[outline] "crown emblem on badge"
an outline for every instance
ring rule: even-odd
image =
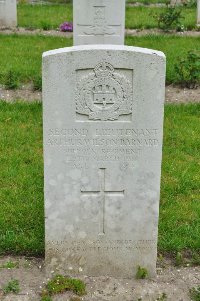
[[[80,81],[77,84],[76,93],[76,113],[80,114],[87,115],[90,120],[110,121],[119,119],[119,115],[127,115],[132,113],[132,86],[130,81],[125,76],[121,74],[116,72],[113,66],[109,63],[105,62],[102,62],[95,66],[94,70],[86,76],[82,77]]]
[[[112,77],[113,72],[114,74],[114,69],[112,65],[108,63],[104,62],[99,64],[94,68],[94,71],[97,77]]]

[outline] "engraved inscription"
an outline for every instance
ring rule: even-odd
[[[126,76],[116,72],[114,68],[111,64],[106,62],[102,62],[97,65],[94,69],[94,71],[83,77],[77,82],[77,86],[75,94],[76,100],[76,114],[87,115],[89,120],[111,121],[118,120],[121,115],[132,115],[132,84]]]
[[[100,168],[99,170],[100,188],[98,191],[85,191],[81,189],[81,193],[84,194],[89,195],[98,195],[102,200],[102,233],[99,233],[99,235],[104,235],[105,233],[105,211],[106,195],[117,196],[124,196],[124,190],[112,191],[106,190],[105,176],[106,170],[105,168]]]
[[[58,241],[48,241],[47,244],[49,248],[54,247],[54,250],[62,250],[66,252],[77,252],[82,251],[80,252],[97,251],[107,251],[118,250],[120,251],[127,250],[132,252],[136,250],[145,250],[143,249],[149,250],[154,249],[156,246],[156,241],[152,240],[136,240],[138,241],[130,240],[111,240],[101,241],[99,240],[87,242],[88,241],[73,241],[69,242],[66,238],[66,240]]]
[[[117,128],[113,129],[109,128],[96,128],[92,131],[86,128],[53,128],[48,130],[48,136],[47,143],[49,147],[64,149],[65,157],[65,161],[69,166],[83,169],[87,169],[91,160],[97,162],[115,161],[119,162],[123,161],[127,167],[128,162],[134,162],[141,153],[146,149],[150,150],[158,147],[161,143],[158,138],[159,130],[152,128],[147,129],[125,128]]]
[[[108,25],[106,21],[106,6],[94,6],[93,9],[93,14],[94,16],[92,25],[80,25],[78,26],[83,26],[85,27],[83,31],[84,34],[87,35],[115,35],[117,27],[120,27],[120,23],[119,25]]]

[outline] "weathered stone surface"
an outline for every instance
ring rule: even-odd
[[[46,244],[46,262],[48,267],[73,274],[83,273],[89,275],[110,275],[118,277],[134,277],[138,265],[146,268],[151,276],[155,275],[157,248],[157,227],[158,223],[163,124],[163,112],[165,77],[165,58],[162,52],[134,47],[103,45],[97,46],[80,46],[55,50],[44,53],[43,58],[43,92],[44,114],[44,156],[45,178]]]
[[[16,0],[0,0],[0,27],[13,27],[17,26],[17,7]]]
[[[124,44],[125,13],[125,0],[73,0],[73,7],[74,15],[73,19],[74,29],[74,45],[104,44]]]

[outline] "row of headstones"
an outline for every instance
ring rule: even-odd
[[[0,27],[16,27],[17,25],[17,7],[16,0],[0,0]],[[75,27],[79,24],[85,24],[85,23],[87,19],[88,23],[92,24],[93,20],[91,20],[89,10],[90,12],[90,8],[94,7],[91,0],[86,0],[88,1],[74,1],[74,23]],[[122,13],[124,13],[124,9],[120,10],[117,8],[121,7],[121,1],[115,1],[115,3],[110,5],[112,9],[112,11],[116,12],[117,10],[117,15],[111,14],[110,13],[111,18],[112,19],[108,18],[110,23],[114,25],[116,23],[116,19],[120,18]],[[197,25],[200,24],[200,0],[197,0]],[[86,9],[86,14],[84,15],[80,13],[81,9]],[[174,4],[179,4],[175,0]],[[98,28],[96,28],[96,33],[98,33]],[[104,18],[109,17],[109,12],[108,15]],[[98,22],[95,19],[94,22]],[[121,26],[121,28],[124,24],[124,22]],[[89,19],[86,18],[89,16]]]
[[[0,0],[0,27],[6,27],[10,28],[18,26],[17,25],[17,1],[15,0]]]

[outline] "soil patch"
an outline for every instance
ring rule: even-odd
[[[145,7],[167,7],[167,4],[165,3],[145,3],[139,2],[136,2],[132,3],[127,3],[126,6],[129,7],[136,7],[140,6]]]
[[[157,268],[157,276],[155,279],[145,280],[125,279],[118,279],[106,276],[100,277],[89,277],[81,274],[77,277],[81,279],[86,283],[87,289],[87,295],[77,300],[90,301],[138,301],[139,297],[143,301],[155,301],[165,293],[167,297],[167,301],[190,301],[189,288],[200,286],[200,267],[184,267],[178,268],[168,264],[164,267]],[[40,293],[45,284],[49,280],[45,277],[44,260],[42,259],[19,257],[0,257],[0,267],[10,261],[18,263],[18,267],[11,269],[5,268],[0,268],[0,288],[4,287],[11,279],[15,279],[19,280],[20,292],[18,295],[10,294],[4,296],[1,290],[0,293],[0,301],[40,301]],[[54,297],[53,301],[69,301],[72,296],[72,293],[66,293]],[[51,275],[55,275],[54,270]]]
[[[170,85],[171,86],[166,86],[166,93],[165,102],[168,103],[197,103],[195,102],[199,103],[200,101],[200,87],[196,89],[191,89],[183,88],[185,89],[176,86]],[[34,101],[42,101],[42,93],[38,91],[33,91],[31,87],[29,86],[23,86],[22,89],[15,90],[11,90],[1,89],[0,92],[0,99],[9,102],[20,100],[31,102]]]
[[[61,32],[59,29],[55,30],[48,30],[36,29],[32,30],[20,27],[16,28],[0,28],[0,34],[4,34],[11,35],[9,34],[29,35],[34,35],[51,36],[55,36],[71,38],[73,37],[73,33],[71,32]],[[178,32],[174,30],[171,30],[167,32],[162,31],[164,30],[154,28],[156,29],[126,29],[124,33],[128,36],[135,36],[156,35],[161,35],[159,34],[166,35],[189,36],[200,37],[200,31],[194,31],[196,30],[190,31]]]
[[[11,102],[21,100],[29,102],[38,101],[42,101],[42,92],[38,91],[33,91],[31,87],[29,86],[23,86],[22,89],[10,90],[4,89],[0,89],[0,99],[5,101],[7,102]]]
[[[200,87],[199,87],[196,89],[181,88],[176,86],[170,85],[171,86],[166,86],[166,91],[165,102],[168,103],[186,103],[195,102],[199,103],[200,101]]]

